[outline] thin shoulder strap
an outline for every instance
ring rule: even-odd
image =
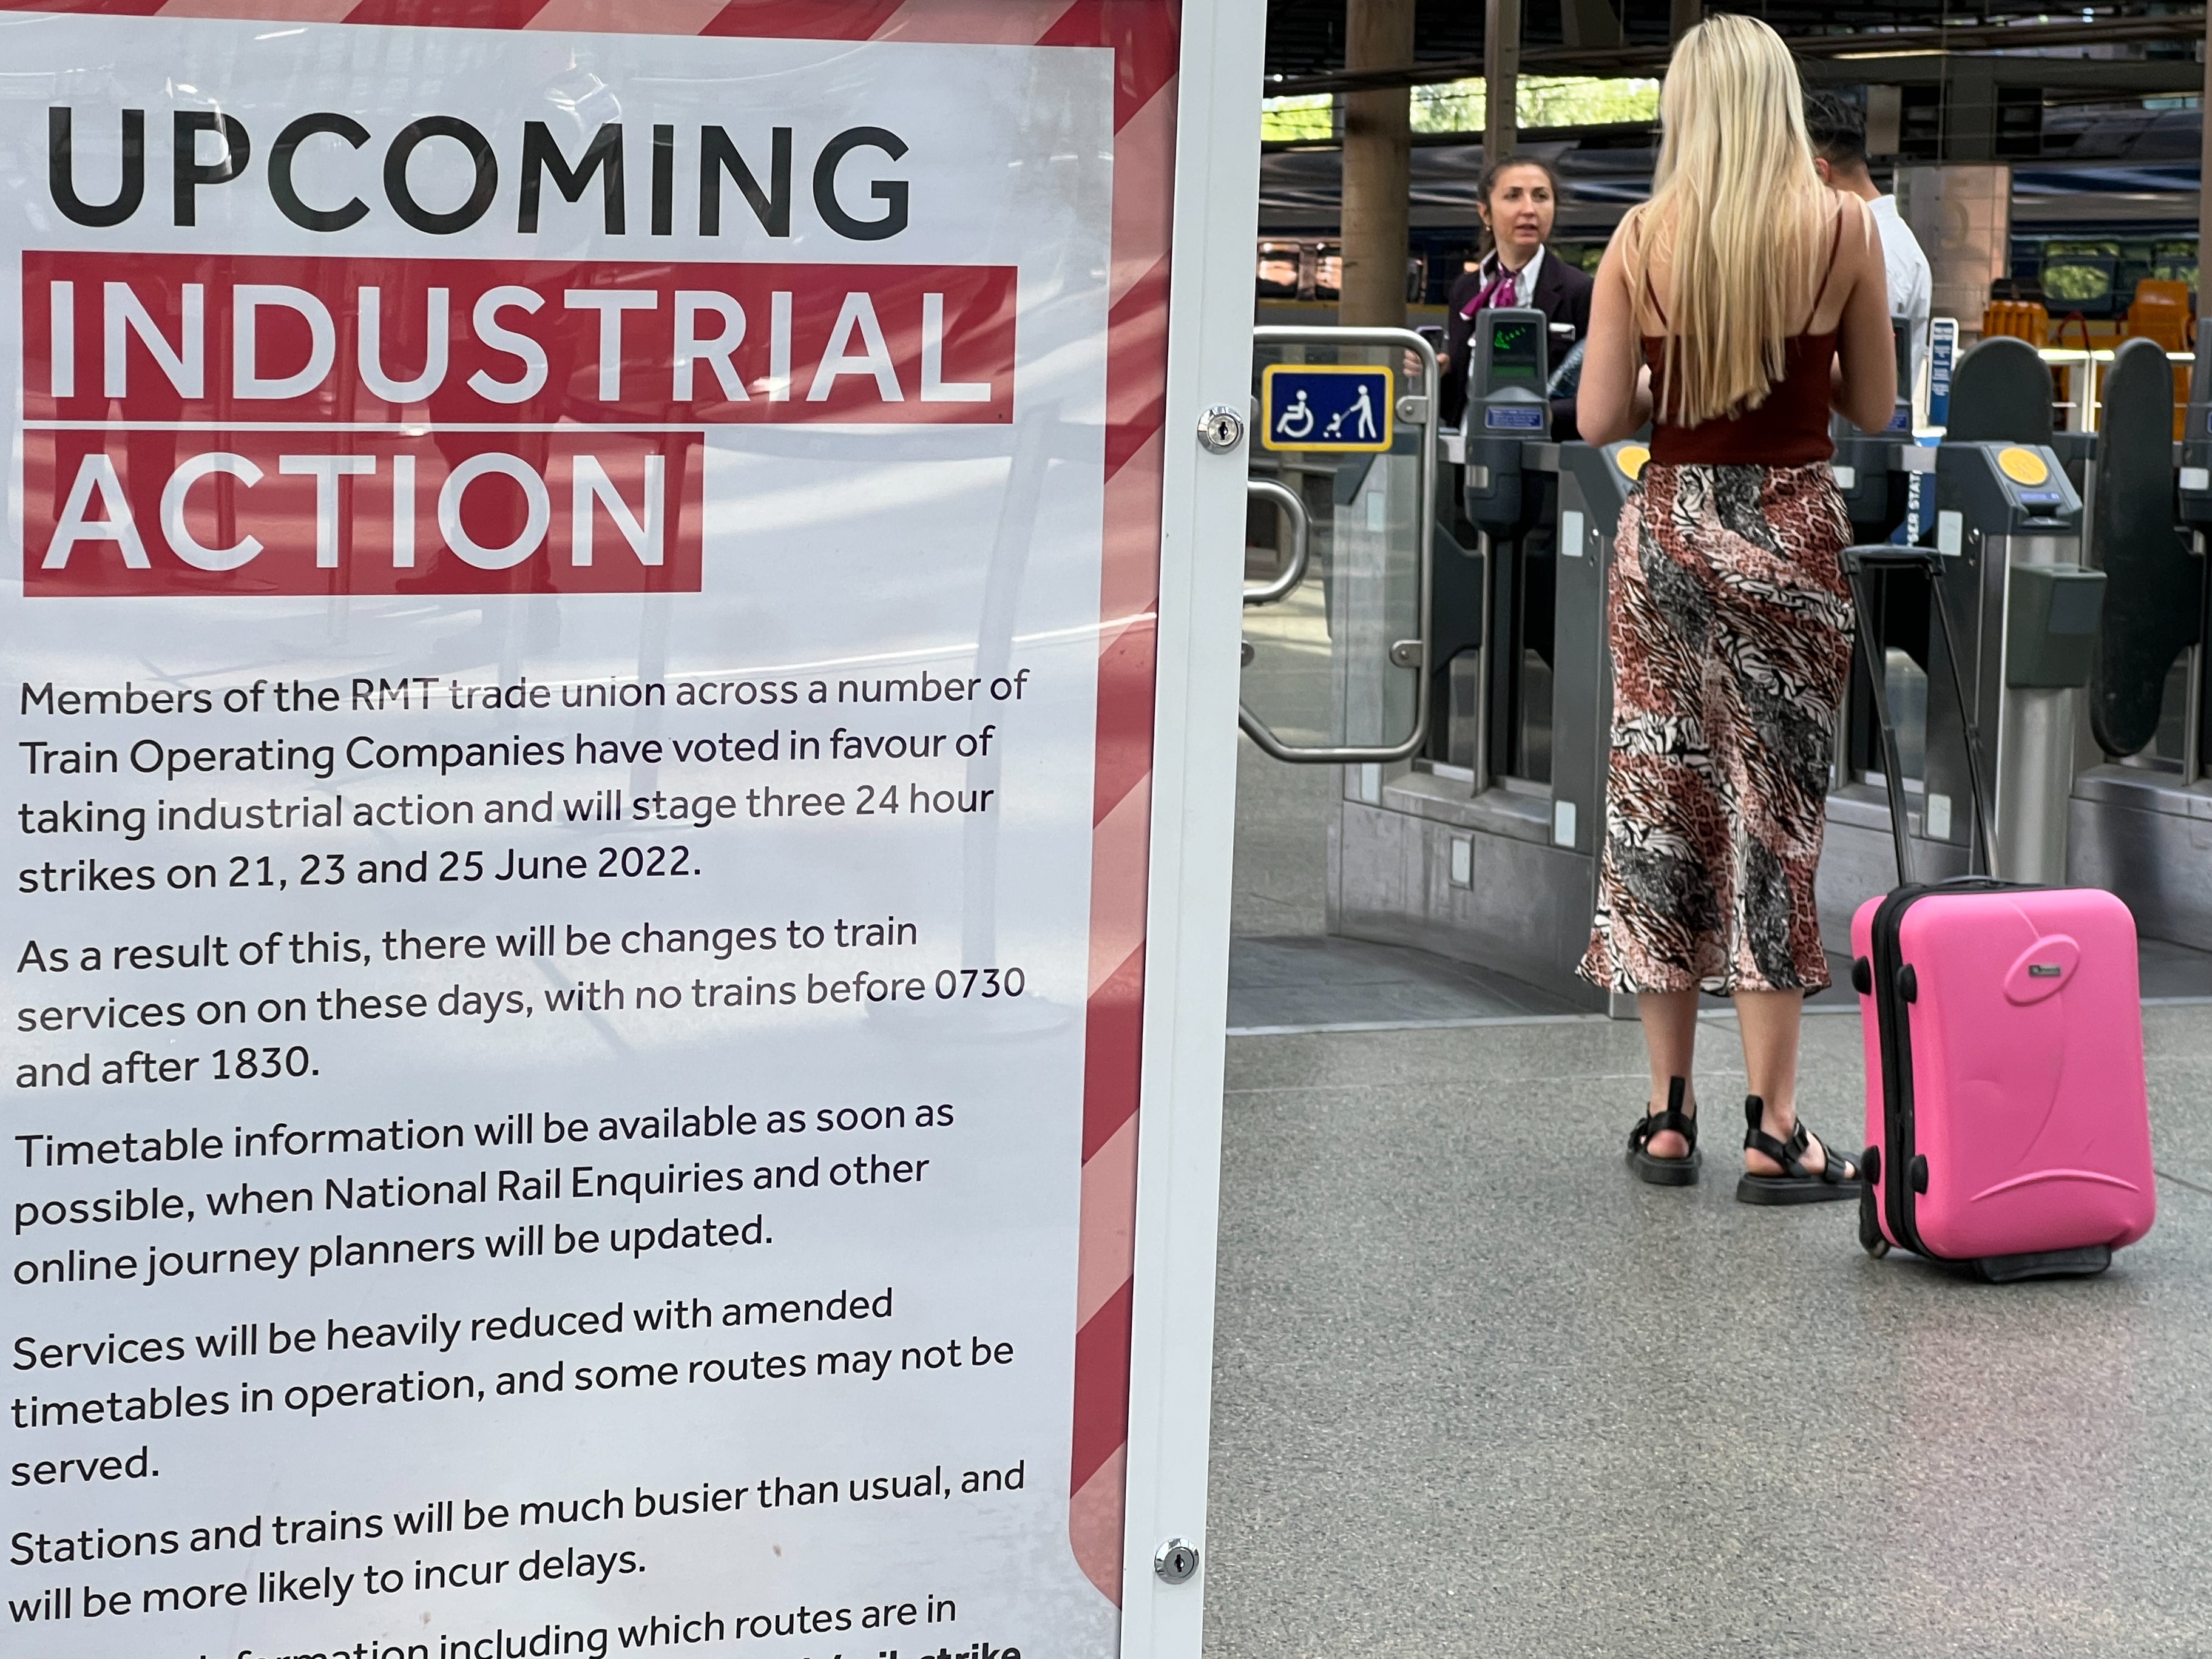
[[[1838,263],[1844,219],[1847,211],[1844,205],[1842,197],[1838,195],[1836,219],[1830,252],[1825,273],[1808,318],[1807,329],[1810,330],[1813,319],[1817,317]]]

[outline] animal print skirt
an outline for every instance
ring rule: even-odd
[[[1849,540],[1849,523],[1826,464],[1783,467],[1649,464],[1620,517],[1607,622],[1615,676],[1604,837],[1593,937],[1579,972],[1615,992],[1821,988],[1830,982],[1814,899],[1838,707],[1848,681],[1852,612],[1838,555]]]

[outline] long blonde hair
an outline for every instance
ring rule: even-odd
[[[1662,139],[1651,199],[1632,210],[1624,224],[1624,258],[1638,333],[1664,335],[1662,420],[1685,426],[1758,407],[1784,374],[1785,340],[1808,325],[1805,313],[1826,270],[1830,209],[1808,137],[1799,76],[1788,50],[1771,27],[1750,16],[1723,13],[1686,33],[1673,55],[1661,95]],[[1656,316],[1650,275],[1655,257],[1664,252],[1670,266],[1670,302],[1662,319]]]

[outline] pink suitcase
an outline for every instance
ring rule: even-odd
[[[1861,997],[1866,1068],[1866,1147],[1860,1240],[1877,1257],[1893,1245],[1972,1268],[1991,1281],[2101,1273],[2115,1250],[2142,1237],[2155,1218],[2135,927],[2126,906],[2104,890],[2037,888],[1972,878],[1929,886],[1911,882],[1896,754],[1878,670],[1873,670],[1902,886],[1860,907],[1852,922],[1853,982]],[[1864,572],[1926,562],[1915,549],[1853,549],[1846,557],[1863,641],[1871,644]],[[1969,738],[1975,825],[1989,866],[1980,781]],[[1951,629],[1937,590],[1930,605],[1948,643]]]

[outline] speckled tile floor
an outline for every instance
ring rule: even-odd
[[[1616,1148],[1639,1103],[1642,1060],[1633,1026],[1597,1023],[1231,1039],[1223,1193],[1207,1648],[1213,1659],[1465,1656],[2056,1656],[2212,1654],[2212,1007],[2148,1012],[2160,1220],[2102,1279],[1990,1288],[1903,1258],[1866,1259],[1846,1204],[1775,1212],[1734,1202],[1733,1135],[1714,1133],[1701,1186],[1663,1190],[1632,1182]],[[1855,1018],[1808,1020],[1804,1109],[1814,1127],[1855,1139],[1859,1084]],[[1717,1125],[1744,1089],[1731,1020],[1706,1021],[1700,1075]]]
[[[1714,1115],[1703,1185],[1662,1190],[1632,1182],[1618,1151],[1643,1089],[1636,1028],[1601,1019],[1231,1037],[1224,1148],[1206,1648],[1212,1659],[1406,1659],[1512,1654],[1517,1659],[1904,1659],[2212,1656],[2212,1005],[2147,1010],[2160,1218],[2101,1279],[1991,1288],[1858,1250],[1850,1206],[1773,1212],[1733,1202],[1735,1108],[1745,1087],[1731,1018],[1704,1022],[1699,1092]],[[1246,757],[1237,919],[1241,1024],[1330,1011],[1285,998],[1333,978],[1363,1007],[1402,984],[1432,1018],[1455,994],[1488,1013],[1500,987],[1462,985],[1448,964],[1352,957],[1319,940],[1325,773],[1295,773]],[[1847,1009],[1806,1022],[1803,1107],[1814,1127],[1855,1141],[1861,1091],[1857,1017]],[[2191,964],[2160,962],[2154,996]]]

